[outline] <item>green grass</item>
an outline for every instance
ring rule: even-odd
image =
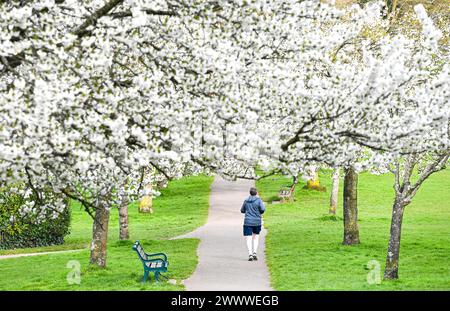
[[[331,172],[325,171],[320,174],[321,184],[327,188],[327,193],[302,189],[303,183],[296,187],[294,203],[268,205],[265,217],[265,225],[268,229],[266,253],[273,287],[278,290],[450,290],[450,169],[435,174],[426,181],[410,205],[406,208],[403,225],[400,256],[399,281],[383,281],[378,285],[370,285],[367,281],[368,270],[367,265],[370,260],[376,260],[380,263],[381,280],[384,267],[389,234],[391,211],[394,194],[392,186],[393,179],[392,175],[383,175],[377,176],[364,173],[360,175],[358,192],[360,236],[361,244],[357,246],[341,246],[343,234],[342,213],[342,179],[340,186],[339,207],[335,218],[328,215],[329,196],[331,188]],[[280,175],[259,180],[256,187],[261,191],[263,199],[274,197],[281,186],[290,181]]]
[[[167,240],[169,238],[189,232],[205,223],[208,212],[210,187],[213,177],[195,176],[170,182],[169,186],[161,191],[161,196],[154,200],[154,214],[142,214],[138,212],[137,202],[129,205],[129,219],[130,241],[119,241],[118,209],[113,209],[111,213],[108,242],[107,269],[101,269],[95,268],[89,265],[89,251],[86,247],[90,244],[92,229],[92,220],[76,201],[72,205],[72,211],[71,234],[65,238],[65,245],[27,249],[2,251],[0,255],[85,248],[85,250],[77,252],[43,255],[0,260],[0,290],[181,290],[185,287],[178,283],[193,273],[197,263],[196,251],[199,241],[194,239]],[[131,248],[134,240],[140,240],[147,252],[164,252],[168,255],[170,264],[168,274],[169,278],[177,280],[177,284],[173,285],[166,282],[156,283],[152,281],[142,285],[140,281],[143,273],[142,265],[135,252]],[[68,284],[66,277],[72,269],[65,267],[71,259],[81,262],[81,284]]]

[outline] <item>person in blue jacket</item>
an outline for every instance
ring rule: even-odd
[[[257,251],[259,240],[259,234],[261,230],[262,220],[261,215],[265,212],[265,208],[264,204],[261,199],[257,195],[257,189],[252,187],[250,190],[250,195],[243,203],[241,209],[241,213],[245,214],[243,229],[243,233],[246,238],[247,246],[249,254],[249,261],[257,260]]]

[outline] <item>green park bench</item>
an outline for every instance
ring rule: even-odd
[[[294,194],[295,188],[298,182],[298,178],[297,176],[293,176],[293,180],[292,184],[281,187],[281,188],[278,193],[278,196],[281,200],[281,202],[293,202],[294,200]]]
[[[295,183],[294,185],[287,187],[283,187],[279,190],[278,197],[282,199],[280,200],[283,202],[293,202],[293,196],[295,188]]]
[[[160,273],[167,271],[169,262],[166,254],[162,253],[157,253],[149,254],[145,252],[142,246],[139,241],[136,241],[133,246],[133,250],[135,250],[139,257],[143,265],[144,271],[144,275],[143,280],[144,284],[147,280],[149,272],[153,272],[156,281],[159,281],[159,276],[161,276],[167,279],[168,278]]]

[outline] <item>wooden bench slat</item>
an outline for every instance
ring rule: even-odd
[[[146,263],[147,267],[152,268],[161,268],[163,265],[164,263],[164,267],[167,267],[167,263],[165,262],[163,263],[162,261],[159,261],[155,262],[148,262]]]

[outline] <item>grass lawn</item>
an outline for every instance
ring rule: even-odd
[[[72,205],[72,211],[71,234],[66,237],[65,245],[38,248],[1,251],[0,255],[8,254],[63,250],[85,248],[79,252],[75,252],[6,259],[0,260],[0,290],[181,290],[185,287],[178,282],[187,278],[193,273],[197,263],[196,251],[199,240],[193,239],[167,240],[169,238],[191,231],[205,223],[208,211],[210,187],[213,177],[195,176],[170,182],[168,188],[161,190],[161,196],[154,200],[154,214],[144,214],[138,213],[137,203],[131,204],[129,208],[129,219],[130,241],[122,241],[118,239],[119,232],[118,209],[111,210],[108,246],[107,269],[99,269],[89,266],[89,252],[88,247],[91,239],[92,229],[92,220],[76,201]],[[140,283],[143,273],[142,265],[136,254],[131,248],[134,240],[140,240],[147,252],[166,252],[169,258],[169,270],[166,274],[169,278],[177,280],[177,286],[165,282],[154,284],[152,275],[151,281],[144,285]],[[71,269],[66,267],[70,260],[78,260],[81,266],[81,284],[68,284],[66,278]]]
[[[390,220],[394,195],[392,175],[381,175],[377,176],[364,173],[360,175],[358,193],[360,234],[361,244],[357,246],[341,246],[343,235],[342,210],[342,182],[341,178],[339,202],[336,221],[328,216],[329,197],[331,188],[331,171],[325,171],[320,174],[321,184],[327,188],[326,193],[302,189],[304,182],[298,185],[295,191],[295,203],[269,204],[264,218],[265,226],[268,230],[266,254],[270,272],[272,286],[277,290],[450,290],[450,170],[448,169],[432,176],[424,183],[411,204],[406,207],[403,225],[400,256],[399,281],[384,281],[380,284],[368,285],[367,276],[370,271],[367,267],[369,261],[376,260],[380,265],[381,280],[384,269],[390,226]],[[257,186],[263,199],[275,196],[282,185],[289,184],[290,180],[279,175],[258,181]]]

